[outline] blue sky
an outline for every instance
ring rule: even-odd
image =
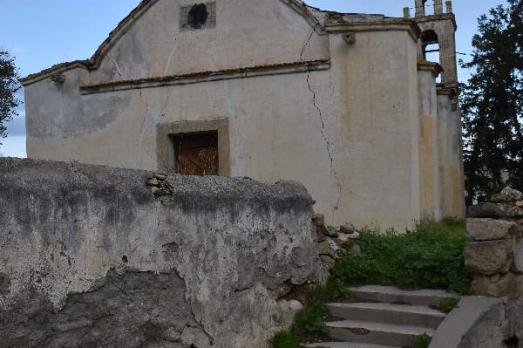
[[[57,63],[90,57],[112,29],[138,4],[140,0],[0,0],[0,49],[6,49],[14,55],[22,76],[42,70]],[[476,31],[476,20],[478,16],[487,12],[490,8],[506,2],[503,0],[454,0],[454,12],[456,13],[458,25],[457,42],[459,52],[470,54],[472,49],[470,43],[472,36]],[[346,12],[381,13],[392,16],[401,16],[403,7],[414,7],[414,0],[308,0],[307,4],[324,9]],[[19,157],[25,157],[25,123],[22,107],[20,116],[8,124],[8,138],[0,140],[5,145],[0,145],[0,155]],[[460,72],[463,80],[468,76],[467,72]]]

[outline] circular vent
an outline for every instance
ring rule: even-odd
[[[196,29],[200,28],[205,25],[208,19],[209,15],[208,10],[206,5],[202,3],[203,4],[197,4],[193,6],[190,10],[188,14],[188,22],[189,26]]]

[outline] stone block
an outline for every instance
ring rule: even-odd
[[[506,217],[512,219],[518,219],[523,218],[523,209],[516,206],[514,206],[509,209],[506,214]]]
[[[336,264],[336,260],[332,257],[327,255],[321,255],[320,258],[322,263],[328,270],[332,269],[335,265]]]
[[[470,218],[482,218],[505,219],[516,219],[523,218],[523,209],[520,208],[511,204],[503,203],[495,203],[489,202],[478,205],[472,206],[468,208],[467,217]]]
[[[510,233],[513,238],[518,239],[523,239],[523,224],[516,223],[516,225],[511,229]]]
[[[156,187],[160,186],[160,183],[158,179],[154,177],[147,180],[147,186],[151,186]]]
[[[337,229],[331,226],[327,226],[325,230],[327,236],[332,238],[336,238],[340,235],[339,234],[337,230]]]
[[[515,199],[507,195],[501,194],[495,194],[491,197],[490,201],[494,203],[513,203]]]
[[[520,296],[521,292],[521,276],[518,276],[512,273],[508,273],[503,275],[498,274],[493,276],[476,275],[472,283],[471,290],[473,294],[485,296],[503,297],[516,298]]]
[[[340,226],[340,233],[345,234],[352,234],[356,232],[356,229],[354,225],[349,223],[343,224],[345,225]]]
[[[322,214],[314,214],[312,220],[314,224],[314,225],[319,226],[325,226],[325,216]]]
[[[508,197],[514,201],[522,200],[523,198],[523,193],[510,187],[507,187],[503,189],[500,194],[505,196]]]
[[[512,256],[511,243],[508,241],[501,240],[499,241],[494,241],[474,242],[470,243],[465,247],[464,254],[466,267],[473,272],[485,275],[492,275],[500,273],[506,273],[509,271],[512,261]]]
[[[516,227],[516,223],[508,221],[491,219],[487,218],[471,218],[467,220],[466,229],[467,233],[472,240],[479,241],[483,241],[505,239],[510,237],[510,232]]]
[[[321,230],[317,229],[316,230],[317,242],[320,243],[324,242],[325,240],[326,242],[327,237]]]
[[[289,284],[285,283],[286,284],[281,284],[277,286],[273,289],[271,289],[271,292],[274,298],[279,299],[280,299],[287,295],[292,291],[292,287]]]
[[[513,245],[513,252],[514,262],[513,267],[514,265],[514,271],[519,273],[523,273],[523,239],[516,239]]]
[[[328,231],[325,225],[325,219],[324,215],[320,214],[314,214],[313,219],[312,217],[312,222],[317,234],[318,242],[321,243],[326,241],[329,232]]]
[[[328,239],[319,244],[319,249],[320,255],[326,255],[331,257],[335,259],[337,258],[339,248],[337,244],[331,239],[327,238]]]
[[[488,202],[484,203],[478,205],[472,206],[468,208],[468,212],[467,214],[469,218],[493,218],[497,219],[505,217],[507,211],[510,207],[509,205]]]

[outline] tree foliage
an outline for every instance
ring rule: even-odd
[[[467,193],[469,201],[487,196],[499,191],[503,186],[508,184],[523,190],[523,137],[522,133],[523,111],[523,0],[508,0],[507,4],[492,9],[488,15],[483,15],[478,19],[479,33],[475,35],[472,42],[474,49],[472,60],[466,63],[462,63],[462,67],[473,69],[473,73],[467,84],[462,86],[462,96],[461,101],[464,124],[464,155]]]
[[[11,120],[13,116],[17,116],[17,107],[19,106],[20,102],[16,94],[21,89],[18,79],[17,70],[13,59],[8,52],[0,50],[0,138],[4,138],[7,134],[6,131],[5,123]]]

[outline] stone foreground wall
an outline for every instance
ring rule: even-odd
[[[303,284],[317,275],[319,264],[317,238],[311,226],[312,199],[301,185],[285,182],[269,186],[248,179],[200,178],[55,162],[9,159],[0,159],[0,347],[226,347],[235,348],[264,347],[273,330],[286,324],[286,302],[278,299],[294,285]]]
[[[474,279],[472,287],[472,292],[479,295],[517,298],[523,294],[523,193],[506,187],[501,193],[493,196],[490,202],[476,206],[470,207],[467,222],[467,232],[470,240],[465,249],[465,264],[474,274]]]

